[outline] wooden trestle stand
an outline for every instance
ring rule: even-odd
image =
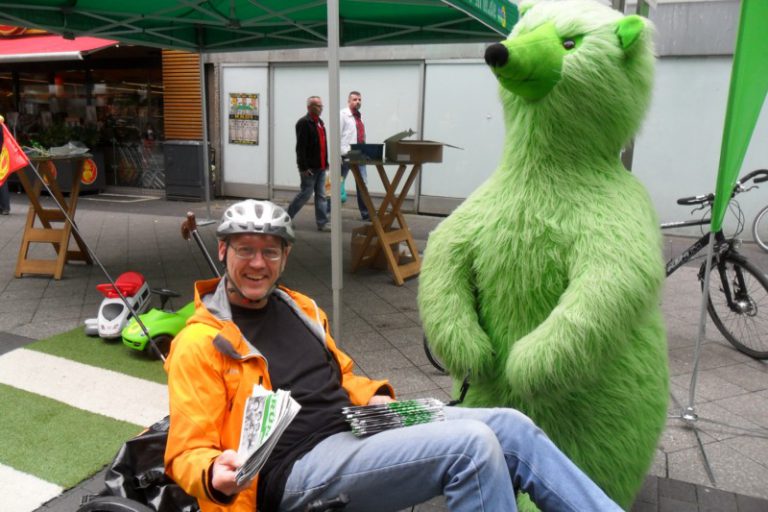
[[[29,208],[15,271],[15,277],[20,277],[25,274],[46,275],[58,280],[62,277],[64,266],[68,261],[81,261],[92,265],[92,260],[83,241],[72,229],[72,225],[58,208],[44,208],[40,201],[42,183],[33,173],[31,182],[24,169],[17,173],[31,204]],[[92,156],[90,154],[64,157],[30,158],[38,167],[39,171],[46,181],[53,195],[66,211],[70,219],[74,220],[80,191],[80,187],[85,161]],[[78,164],[72,174],[72,181],[68,202],[64,197],[55,177],[51,171],[50,161],[77,160]],[[52,245],[56,255],[55,259],[34,259],[29,257],[30,246],[34,243],[48,243]],[[74,238],[79,250],[69,250],[70,237]],[[42,226],[35,228],[35,221],[38,217]],[[52,223],[62,223],[62,227],[54,227]]]
[[[385,189],[385,195],[378,209],[375,208],[366,185],[360,174],[359,163],[350,162],[350,167],[356,182],[357,188],[370,214],[371,224],[353,232],[353,236],[365,237],[353,255],[352,264],[352,272],[364,266],[375,266],[377,261],[381,261],[382,254],[397,286],[403,285],[405,280],[420,273],[421,260],[417,247],[401,210],[404,201],[422,166],[420,162],[399,163],[393,181],[389,181],[383,163],[368,164],[376,167]],[[400,242],[406,242],[410,255],[401,255]],[[412,166],[401,188],[397,190],[407,170],[408,163]]]

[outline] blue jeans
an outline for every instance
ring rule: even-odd
[[[317,226],[321,227],[328,223],[328,216],[326,210],[325,181],[326,171],[321,169],[313,169],[310,173],[300,173],[301,181],[299,193],[293,199],[288,208],[287,213],[293,219],[301,208],[306,204],[314,192],[315,217]]]
[[[618,506],[559,450],[528,417],[513,409],[479,409],[446,407],[447,421],[390,430],[360,440],[348,431],[326,439],[296,462],[286,484],[280,510],[302,510],[308,502],[320,498],[333,498],[345,492],[351,499],[346,511],[397,511],[443,494],[450,510],[465,512],[516,511],[515,490],[525,491],[542,511],[573,512],[621,511]]]
[[[370,216],[359,189],[355,180],[357,202],[360,213],[363,220],[368,220]],[[341,179],[343,183],[350,171],[350,166],[348,162],[342,161],[341,170]],[[365,166],[359,166],[360,174],[364,182],[367,183],[367,172]],[[327,212],[330,213],[331,209],[331,203],[330,198],[327,198]]]

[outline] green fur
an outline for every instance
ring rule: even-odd
[[[617,28],[617,35],[621,45],[624,50],[629,50],[642,33],[645,23],[641,17],[632,15],[634,16],[627,16],[620,21]]]
[[[667,347],[659,305],[664,274],[657,218],[646,192],[636,178],[622,167],[618,154],[624,143],[637,131],[650,99],[654,61],[649,24],[623,21],[619,13],[587,0],[530,5],[505,44],[513,52],[519,39],[550,23],[560,38],[544,37],[554,45],[566,37],[578,41],[575,48],[563,53],[559,80],[542,96],[532,101],[500,78],[507,133],[502,162],[494,174],[430,235],[420,276],[419,305],[424,329],[434,351],[441,357],[458,383],[470,371],[473,380],[465,404],[472,406],[515,406],[532,417],[550,437],[620,505],[629,508],[653,459],[656,444],[665,422],[668,391]],[[515,70],[502,70],[511,77]]]
[[[563,60],[566,53],[555,27],[553,23],[545,23],[535,29],[512,40],[505,41],[505,45],[510,51],[508,64],[502,67],[492,69],[502,86],[517,95],[528,100],[534,101],[543,98],[560,80]]]

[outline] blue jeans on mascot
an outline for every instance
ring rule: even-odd
[[[303,207],[314,193],[315,197],[314,204],[315,214],[315,218],[318,228],[325,226],[328,222],[328,216],[326,210],[325,183],[326,175],[326,170],[320,169],[313,169],[308,173],[300,173],[301,181],[299,193],[294,198],[286,211],[293,220],[299,210]]]
[[[451,512],[516,511],[515,490],[526,491],[541,510],[562,512],[621,511],[583,472],[570,461],[528,417],[513,409],[497,408],[493,409],[446,407],[446,422],[436,422],[389,430],[364,438],[358,438],[348,431],[328,437],[295,463],[287,481],[280,510],[302,510],[310,501],[323,497],[327,499],[345,493],[351,498],[347,509],[366,512],[400,510],[444,493]]]

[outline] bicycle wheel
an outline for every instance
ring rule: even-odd
[[[740,256],[726,255],[712,264],[709,286],[708,311],[716,327],[730,343],[740,351],[756,359],[768,359],[768,279],[765,274]],[[704,275],[704,265],[700,274]]]
[[[753,236],[755,241],[763,250],[768,251],[768,206],[766,206],[758,213],[753,223],[752,230]]]
[[[436,369],[442,373],[447,373],[447,372],[443,364],[431,350],[428,344],[426,336],[423,336],[423,346],[426,356],[429,361]]]
[[[76,512],[154,512],[153,509],[139,502],[118,496],[100,496],[92,498],[78,508]]]

